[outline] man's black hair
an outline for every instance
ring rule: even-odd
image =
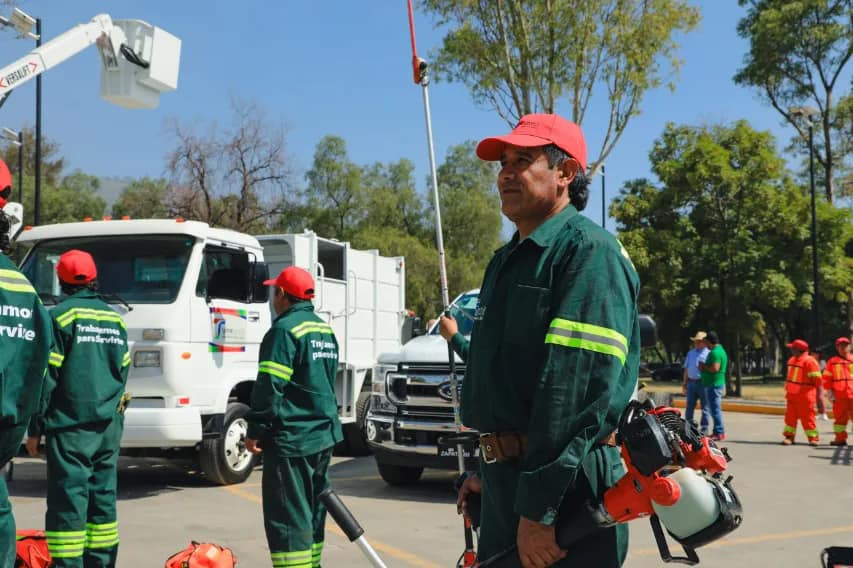
[[[60,286],[63,294],[67,296],[73,295],[82,290],[87,289],[93,291],[97,291],[99,286],[97,279],[96,279],[84,284],[71,284],[61,281],[60,282]]]
[[[11,221],[7,215],[0,208],[0,253],[5,254],[9,253],[11,246],[9,235],[11,227]]]
[[[571,204],[579,211],[583,211],[587,204],[589,197],[589,179],[580,167],[569,186],[569,195]],[[565,161],[571,157],[569,154],[554,144],[549,144],[543,148],[547,158],[549,168],[559,167]]]

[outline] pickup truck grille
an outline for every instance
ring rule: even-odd
[[[390,374],[388,378],[388,395],[392,402],[399,407],[405,407],[409,413],[426,413],[436,415],[447,416],[447,412],[452,412],[452,395],[450,378],[446,366],[433,368],[409,367],[398,373]],[[458,384],[461,388],[464,369],[459,369],[457,373]]]

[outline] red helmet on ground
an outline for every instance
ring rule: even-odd
[[[12,186],[12,177],[7,165],[3,160],[0,160],[0,210],[6,205],[11,194]]]
[[[97,272],[95,263],[93,257],[87,252],[75,249],[72,249],[61,255],[57,267],[57,273],[60,280],[65,283],[78,285],[89,283],[97,277]]]
[[[315,293],[314,281],[311,275],[303,269],[294,266],[290,266],[282,270],[276,278],[264,281],[264,285],[274,285],[282,289],[285,293],[302,300],[308,300],[314,297]]]

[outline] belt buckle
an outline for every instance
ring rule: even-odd
[[[486,434],[480,434],[480,441],[481,451],[480,453],[482,457],[485,464],[492,464],[497,462],[497,458],[494,457],[493,451],[487,452],[483,446],[483,439],[493,435],[488,433]],[[490,458],[488,454],[492,454]]]

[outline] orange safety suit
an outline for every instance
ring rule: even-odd
[[[819,438],[816,422],[815,406],[816,400],[816,390],[821,378],[820,366],[815,359],[804,352],[798,356],[792,356],[787,362],[786,394],[787,406],[785,416],[784,436],[792,440],[795,438],[797,421],[801,422],[809,442],[817,442]]]
[[[833,393],[834,400],[833,405],[835,442],[846,442],[848,435],[846,430],[848,421],[853,419],[853,355],[849,354],[845,357],[837,355],[828,360],[823,376],[825,388]]]

